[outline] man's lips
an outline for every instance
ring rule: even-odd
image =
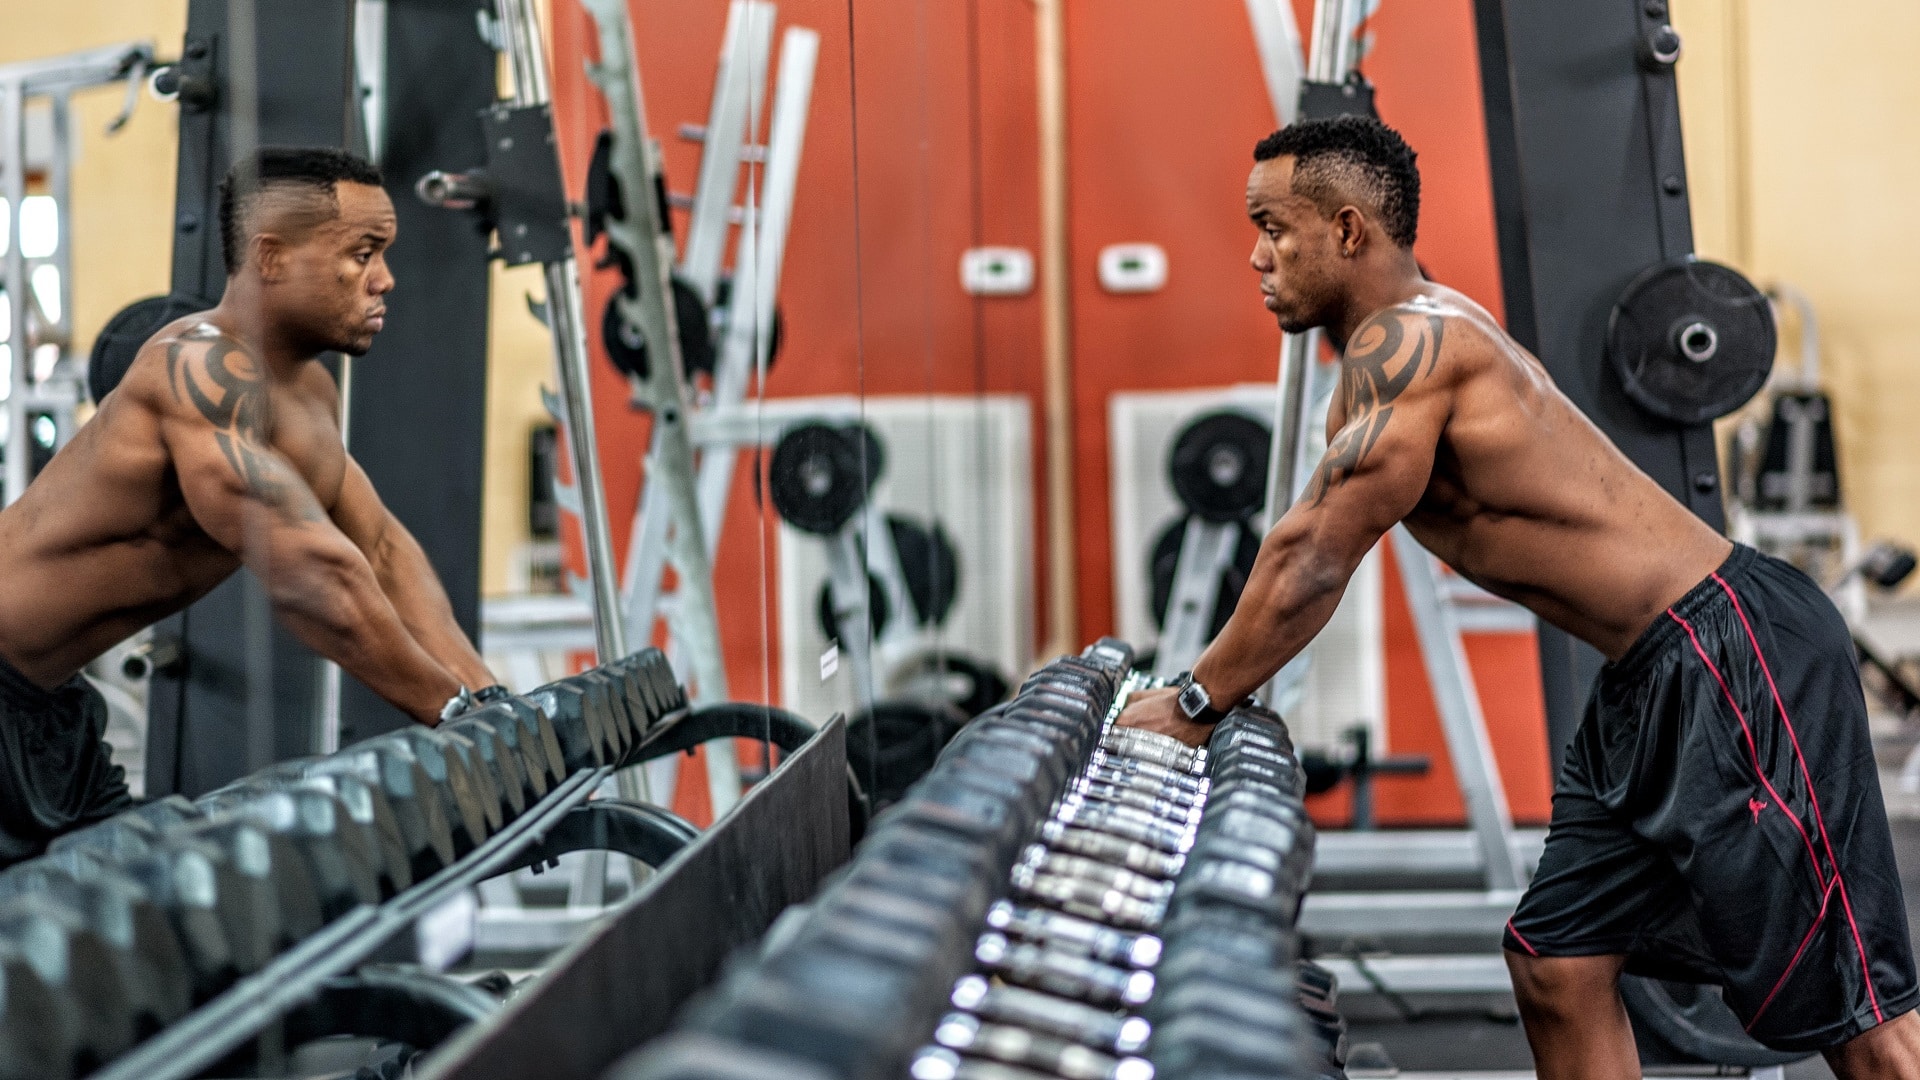
[[[384,328],[385,308],[370,313],[367,319],[367,323],[375,332],[379,331]]]

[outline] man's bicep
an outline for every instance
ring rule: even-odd
[[[341,531],[378,567],[381,563],[381,554],[390,537],[389,530],[396,524],[365,472],[352,457],[348,456],[339,494],[332,511],[332,519]]]

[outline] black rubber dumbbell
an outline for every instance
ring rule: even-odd
[[[89,927],[83,915],[42,895],[23,894],[0,902],[0,939],[17,945],[45,985],[71,1000],[78,1008],[72,1039],[77,1062],[88,1068],[104,1064],[130,1048],[137,1037],[136,1009],[130,984],[138,969],[131,955]]]
[[[410,727],[362,741],[350,749],[369,749],[382,756],[408,760],[417,765],[427,779],[427,791],[440,801],[442,813],[450,827],[456,857],[463,856],[483,843],[490,834],[480,795],[464,762],[450,754],[445,744],[424,728]]]
[[[1023,907],[1002,899],[988,910],[986,926],[1014,939],[1031,941],[1056,950],[1078,953],[1111,965],[1150,968],[1159,962],[1164,947],[1161,939],[1153,934],[1124,932],[1094,921],[1039,907]]]
[[[412,753],[364,742],[323,758],[286,763],[283,767],[292,775],[309,776],[347,775],[360,780],[385,800],[400,831],[414,882],[421,881],[453,863],[456,858],[453,829],[445,811],[441,792]]]
[[[603,670],[596,668],[569,677],[563,680],[581,688],[586,695],[587,708],[600,716],[607,740],[609,764],[623,765],[628,754],[638,742],[639,732],[628,710],[624,684],[618,681]]]
[[[91,1070],[100,1063],[82,1059],[80,1048],[84,1020],[81,1008],[61,980],[48,981],[28,956],[29,944],[0,940],[0,1075],[13,1080],[63,1080]]]
[[[381,855],[371,827],[354,819],[332,794],[312,788],[235,788],[222,789],[201,798],[200,805],[212,816],[227,814],[240,816],[291,842],[305,862],[326,920],[331,921],[358,906],[378,904],[382,900]]]
[[[516,816],[545,796],[550,778],[544,752],[525,739],[519,724],[509,712],[481,710],[465,715],[445,725],[450,730],[460,730],[478,743],[484,740],[491,744],[493,754],[509,764],[496,766],[504,779],[509,776],[518,780]],[[513,807],[516,794],[508,792],[509,805]]]
[[[612,764],[610,736],[604,731],[600,710],[589,709],[584,688],[564,682],[549,683],[527,694],[523,698],[549,718],[556,735],[566,773]]]
[[[44,897],[82,916],[91,930],[123,953],[127,961],[126,982],[134,1009],[136,1039],[144,1038],[183,1015],[192,1007],[195,991],[187,959],[168,913],[153,901],[142,887],[122,874],[86,862],[77,868],[46,859],[35,859],[0,874],[0,899],[29,894]]]
[[[1054,1035],[1116,1055],[1132,1055],[1145,1047],[1154,1032],[1151,1023],[1139,1017],[1124,1015],[1076,1001],[1020,987],[993,984],[980,975],[968,975],[956,982],[950,1000],[957,1009],[988,1021],[1015,1025]]]
[[[221,815],[166,831],[165,837],[187,836],[214,846],[243,878],[265,882],[277,915],[272,921],[274,954],[291,947],[326,925],[327,918],[322,905],[327,899],[294,837],[271,831],[241,816]]]
[[[520,752],[529,786],[527,802],[531,805],[569,775],[561,746],[552,722],[545,713],[525,698],[516,697],[501,701],[464,715],[462,719],[491,723],[505,738],[511,733]]]
[[[529,786],[526,776],[526,763],[517,744],[517,732],[509,725],[503,724],[516,740],[512,742],[500,733],[500,727],[486,717],[464,717],[442,725],[439,730],[446,735],[464,738],[473,744],[475,755],[492,777],[497,792],[501,799],[500,807],[503,823],[515,820],[529,805],[527,795]]]
[[[981,967],[1006,982],[1107,1008],[1134,1008],[1151,998],[1156,980],[1150,971],[1104,963],[1091,957],[1030,942],[1014,942],[1001,933],[991,931],[978,939],[974,954]]]
[[[285,763],[235,782],[232,789],[268,791],[315,791],[331,797],[347,819],[358,826],[371,851],[371,865],[376,875],[381,900],[390,898],[414,884],[413,863],[398,817],[384,790],[349,772],[307,773],[299,762]]]
[[[504,789],[509,782],[518,787],[519,779],[502,773],[497,757],[483,753],[473,739],[461,730],[448,726],[432,730],[432,737],[441,744],[449,756],[465,768],[485,819],[485,826],[490,837],[516,815]]]
[[[284,932],[280,892],[271,874],[271,855],[264,840],[232,851],[217,838],[189,835],[182,829],[161,830],[132,815],[125,814],[57,839],[49,853],[89,857],[106,866],[124,869],[170,908],[195,916],[192,932],[197,938],[207,934],[198,913],[207,912],[230,965],[226,979],[252,973],[269,962],[292,936]],[[310,895],[300,913],[309,924],[318,922],[317,908]]]

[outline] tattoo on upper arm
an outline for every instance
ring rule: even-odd
[[[1343,358],[1342,390],[1346,424],[1333,436],[1307,493],[1315,506],[1322,502],[1332,489],[1354,475],[1383,434],[1393,414],[1393,404],[1411,386],[1423,370],[1430,373],[1438,362],[1445,324],[1439,315],[1393,310],[1372,317],[1357,330]]]
[[[247,491],[291,523],[305,523],[324,519],[325,513],[303,483],[271,450],[271,404],[267,381],[257,359],[230,337],[192,335],[173,342],[167,349],[168,383],[177,402],[191,406],[213,427],[216,444]]]

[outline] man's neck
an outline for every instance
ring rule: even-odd
[[[213,322],[225,333],[237,340],[276,376],[289,377],[318,354],[276,329],[264,313],[267,309],[256,283],[236,278],[228,281],[219,304],[208,314]]]
[[[1356,274],[1345,312],[1325,329],[1335,348],[1343,351],[1351,337],[1365,321],[1382,310],[1407,301],[1425,292],[1430,284],[1421,271],[1411,252],[1405,249],[1394,248],[1389,251],[1381,251],[1374,258],[1375,265],[1362,267]]]

